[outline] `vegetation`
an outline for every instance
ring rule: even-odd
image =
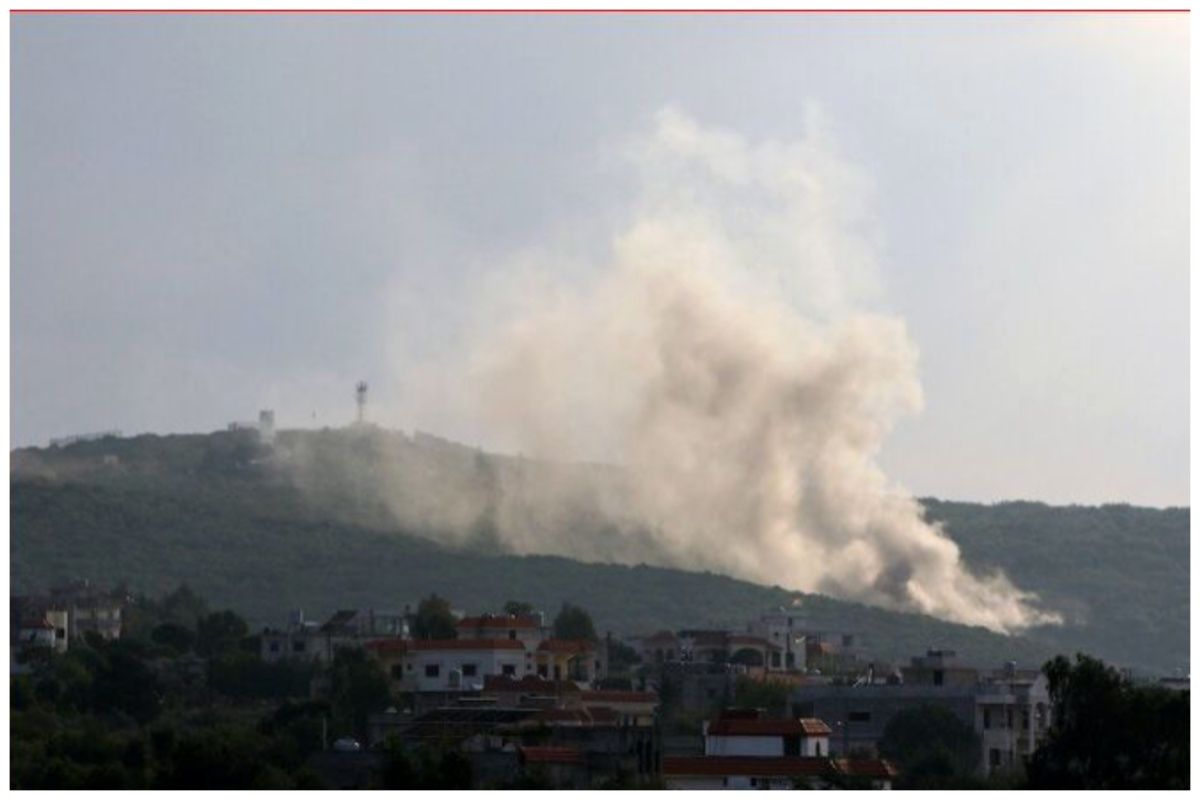
[[[899,712],[888,722],[879,745],[880,754],[897,765],[901,773],[895,788],[924,789],[973,788],[977,785],[977,775],[981,761],[981,742],[973,728],[948,709],[934,705],[923,706]]]
[[[565,602],[553,622],[554,637],[562,639],[583,639],[596,642],[597,637],[593,621],[587,611],[580,607]]]
[[[752,679],[746,676],[739,676],[735,684],[734,697],[734,705],[738,707],[763,709],[771,716],[787,716],[790,687],[784,683]]]
[[[1046,741],[1035,753],[1027,769],[1031,788],[1058,789],[1188,789],[1189,779],[1190,694],[1152,686],[1136,686],[1112,668],[1093,658],[1078,654],[1074,664],[1060,655],[1045,666],[1053,705],[1052,724]]]
[[[342,607],[399,607],[423,595],[454,586],[456,602],[469,609],[497,608],[515,595],[539,608],[557,608],[564,600],[589,608],[599,629],[635,634],[682,627],[739,627],[764,609],[796,603],[815,628],[856,632],[863,649],[878,659],[901,660],[935,645],[955,650],[973,662],[1040,664],[1065,647],[1083,650],[1124,666],[1167,674],[1188,668],[1188,509],[1148,509],[1120,506],[1056,508],[1035,503],[969,504],[923,500],[931,518],[942,521],[974,569],[1004,568],[1019,586],[1037,591],[1050,607],[1065,611],[1069,624],[1016,637],[750,583],[718,575],[639,565],[588,564],[557,557],[508,555],[481,546],[458,550],[441,545],[438,529],[398,528],[383,499],[366,487],[362,474],[343,470],[346,454],[369,456],[387,445],[385,431],[376,440],[339,431],[281,432],[281,445],[312,452],[323,482],[300,487],[273,469],[251,437],[233,433],[101,440],[62,448],[14,451],[11,487],[11,572],[13,592],[35,592],[75,576],[113,585],[125,578],[133,592],[161,595],[185,583],[221,605],[240,609],[254,628],[277,623],[294,607],[318,616]],[[147,609],[151,622],[129,617],[133,627],[175,622],[194,629],[200,614],[189,589],[160,609]],[[501,459],[466,449],[457,470],[482,481]],[[435,456],[409,447],[419,468]],[[599,528],[583,532],[601,542],[606,533]]]
[[[535,611],[535,607],[530,602],[509,600],[502,607],[504,613],[511,616],[515,616],[519,617],[532,615]]]
[[[203,636],[179,622],[160,622],[152,630],[159,635],[107,641],[94,634],[72,642],[67,653],[33,652],[26,665],[30,671],[11,677],[11,785],[15,788],[158,788],[301,788],[315,786],[315,777],[305,767],[304,758],[320,745],[320,719],[342,711],[339,704],[284,705],[264,715],[258,709],[288,692],[297,697],[308,693],[307,667],[263,664],[247,652],[247,642],[226,635],[246,625],[234,613],[226,611],[201,617],[197,622],[218,635]],[[208,658],[199,662],[200,676],[192,674],[191,643],[204,640]],[[161,611],[171,606],[170,596],[148,605]]]
[[[413,638],[424,640],[441,639],[451,639],[456,637],[456,621],[449,602],[435,593],[422,600],[419,605],[415,617],[413,627]]]

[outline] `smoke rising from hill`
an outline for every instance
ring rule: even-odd
[[[584,277],[560,275],[553,256],[532,260],[490,287],[494,311],[476,332],[453,376],[483,427],[497,431],[525,454],[552,459],[607,458],[624,467],[625,488],[591,498],[613,522],[606,556],[628,562],[651,560],[735,576],[1006,631],[1059,621],[1002,575],[975,575],[962,564],[957,546],[923,518],[919,505],[881,472],[875,458],[895,419],[922,407],[917,350],[900,319],[863,310],[877,292],[864,177],[838,157],[818,112],[811,110],[806,135],[797,142],[752,144],[734,134],[706,129],[675,109],[659,113],[652,135],[630,146],[643,190],[624,230],[615,238],[610,261]],[[552,502],[535,481],[514,482],[503,476],[494,480],[488,501],[498,538],[517,552],[548,552],[587,558],[595,549],[561,526],[530,526],[513,509]]]

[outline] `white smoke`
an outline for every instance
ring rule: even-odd
[[[553,459],[604,458],[623,466],[627,480],[618,508],[607,508],[628,548],[606,543],[603,550],[618,560],[635,561],[651,552],[656,560],[1007,631],[1059,621],[1002,575],[979,576],[966,569],[955,544],[923,518],[920,506],[881,472],[875,458],[895,419],[922,406],[915,347],[902,320],[861,310],[877,293],[874,246],[866,210],[869,185],[837,155],[818,112],[810,111],[805,136],[797,142],[752,144],[736,134],[705,129],[677,110],[661,111],[651,135],[629,148],[643,187],[626,229],[616,237],[610,259],[586,279],[558,277],[554,257],[545,257],[489,287],[507,313],[504,322],[480,328],[456,374],[457,386],[475,400],[479,421],[531,455]],[[499,536],[517,552],[593,553],[562,529],[530,527],[500,507],[495,517]],[[520,502],[531,503],[539,489],[525,481]]]

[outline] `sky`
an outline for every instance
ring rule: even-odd
[[[370,381],[370,417],[391,427],[432,431],[488,447],[490,435],[422,398],[420,365],[455,347],[494,275],[533,252],[587,265],[608,251],[627,214],[635,175],[622,155],[666,107],[755,143],[799,140],[815,108],[839,154],[864,180],[862,237],[873,253],[875,280],[860,302],[904,321],[918,350],[924,409],[901,419],[878,453],[885,472],[917,495],[965,500],[1186,505],[1188,501],[1189,88],[1187,15],[1075,15],[442,16],[13,16],[11,56],[11,441],[14,448],[95,429],[161,433],[215,430],[273,407],[281,427],[338,426],[353,419],[355,381]]]

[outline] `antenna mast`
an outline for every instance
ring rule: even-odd
[[[368,385],[365,381],[359,381],[356,386],[356,392],[355,392],[357,408],[357,424],[361,426],[364,422],[365,407],[367,399]]]

